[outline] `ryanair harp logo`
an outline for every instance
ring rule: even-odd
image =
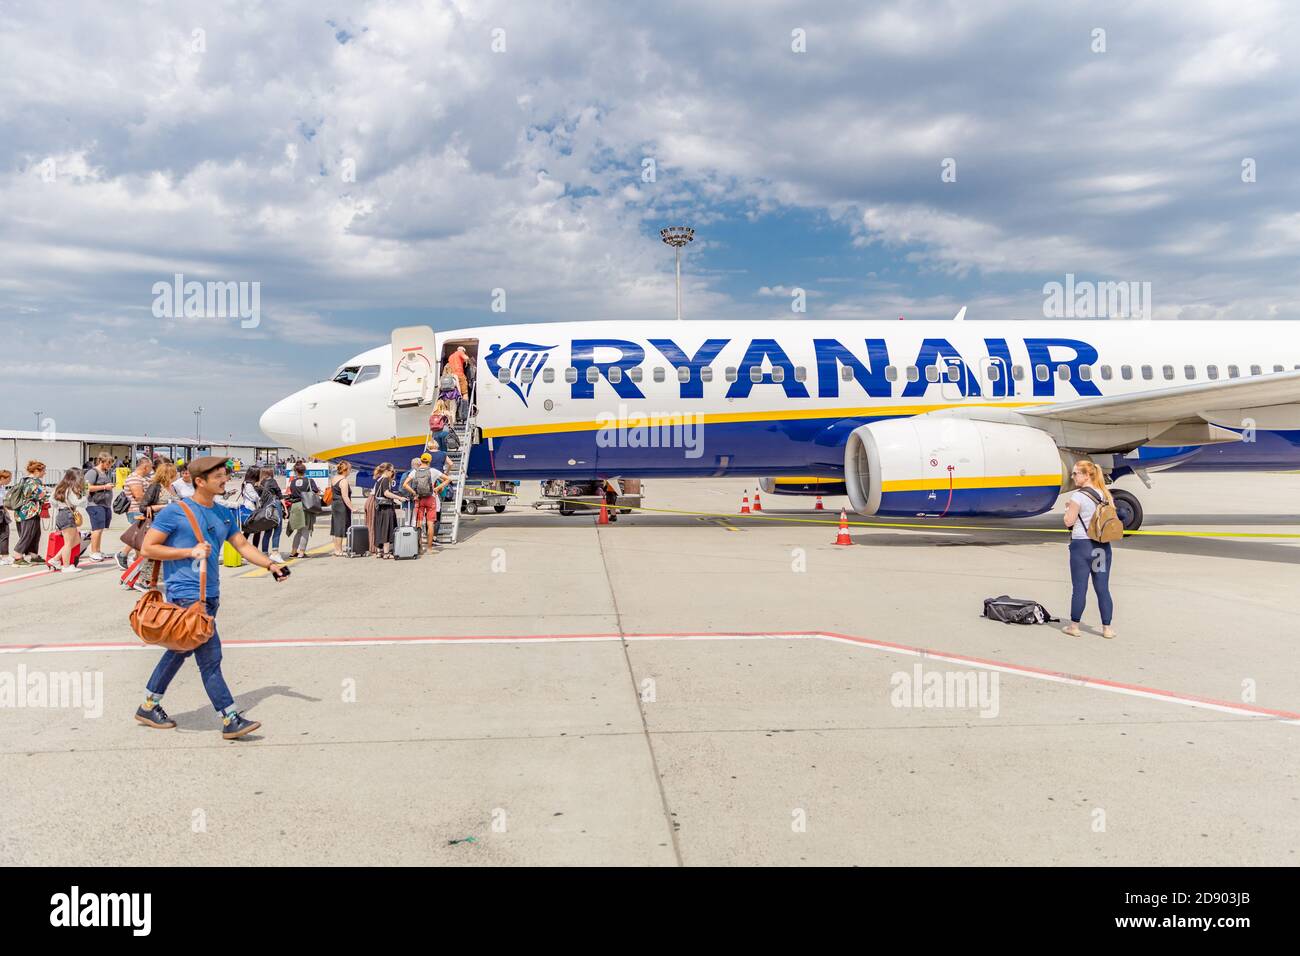
[[[509,371],[508,387],[517,394],[526,407],[534,383],[548,360],[550,352],[556,347],[517,342],[513,342],[505,346],[494,344],[490,346],[484,360],[490,373],[499,380],[502,369]],[[531,372],[526,382],[522,380],[524,370]]]

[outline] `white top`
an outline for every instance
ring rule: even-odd
[[[187,482],[182,478],[178,477],[172,482],[170,487],[174,494],[181,498],[191,498],[194,494],[194,489],[192,484]]]
[[[1071,537],[1077,539],[1089,539],[1088,528],[1097,507],[1096,501],[1082,490],[1077,490],[1071,493],[1069,500],[1079,506],[1079,516],[1071,530]]]

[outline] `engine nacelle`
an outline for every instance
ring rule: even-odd
[[[863,515],[908,516],[926,515],[1026,517],[1049,511],[1068,483],[1068,457],[1061,453],[1051,435],[1029,426],[941,416],[922,416],[873,422],[851,432],[845,451],[846,489],[854,509]]]

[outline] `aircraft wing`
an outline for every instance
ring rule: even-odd
[[[1021,412],[1027,418],[1092,425],[1142,425],[1191,421],[1238,424],[1243,412],[1257,410],[1271,418],[1300,418],[1300,371],[1288,371],[1169,387],[1130,395],[1088,398],[1026,409]],[[1288,427],[1284,425],[1264,425],[1260,427]]]

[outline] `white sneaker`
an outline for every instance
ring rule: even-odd
[[[97,563],[107,560],[106,556],[100,552],[93,552],[88,555],[88,560]]]
[[[271,553],[271,558],[274,563],[280,564],[284,564],[285,561],[278,550]]]
[[[75,565],[67,565],[58,569],[62,573],[68,573],[79,572],[81,569]]]
[[[15,559],[12,556],[6,555],[4,556],[0,556],[0,566],[8,566],[13,564]]]

